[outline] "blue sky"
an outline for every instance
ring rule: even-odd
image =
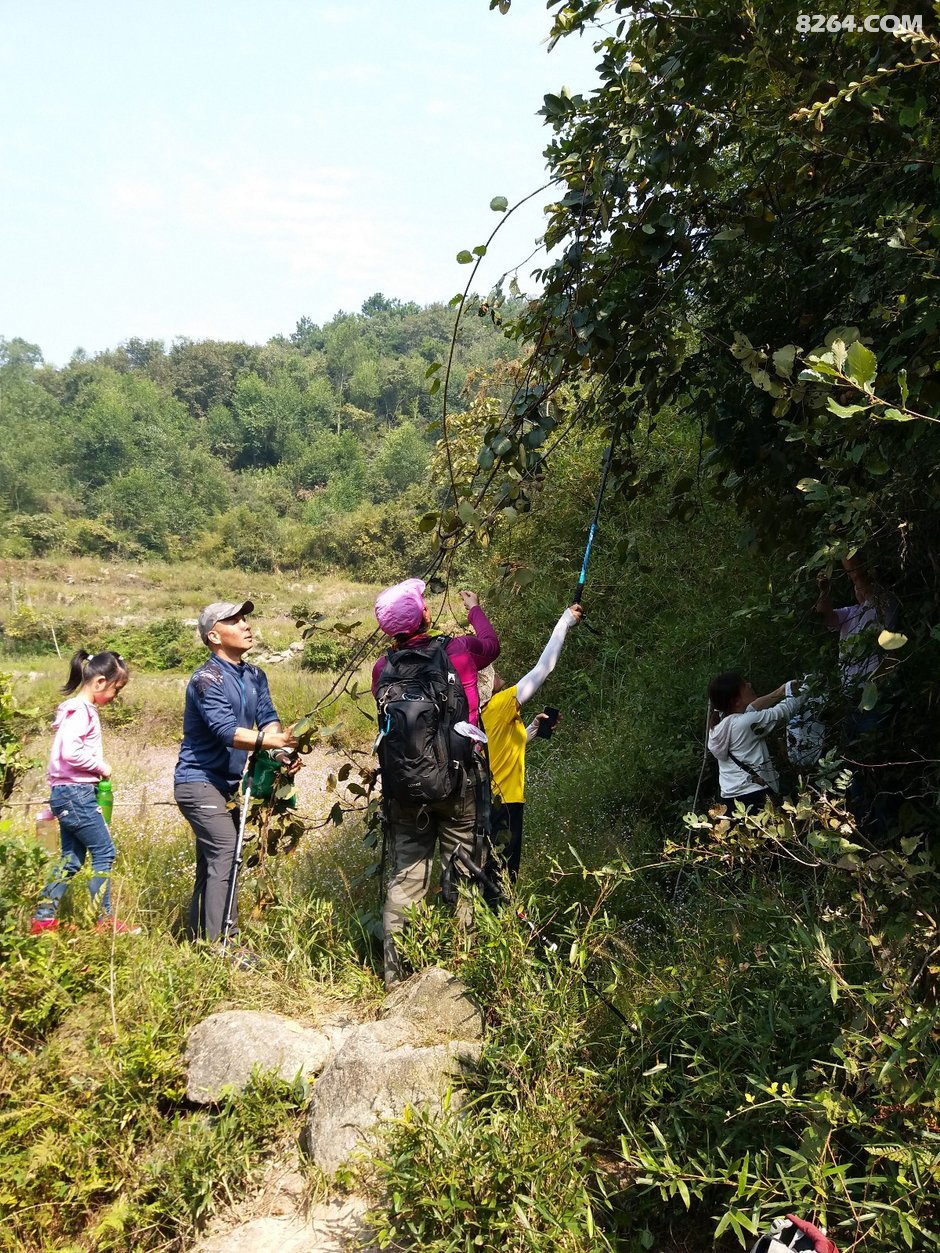
[[[495,194],[515,202],[544,182],[543,150],[550,135],[536,114],[547,91],[591,89],[596,58],[588,41],[569,39],[547,53],[549,17],[541,0],[515,0],[507,16],[489,11],[487,0],[268,0],[166,0],[146,4],[139,0],[1,0],[0,5],[0,164],[3,210],[0,250],[0,335],[36,341],[49,361],[61,366],[78,346],[92,353],[131,338],[227,338],[259,342],[292,330],[302,314],[322,323],[340,309],[355,310],[375,291],[421,303],[450,298],[467,280],[455,253],[483,242],[498,220],[487,206]],[[480,290],[528,256],[541,230],[543,195],[507,223],[479,278]]]

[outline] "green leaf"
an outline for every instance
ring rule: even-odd
[[[874,354],[858,340],[849,346],[846,357],[847,374],[864,390],[871,393],[871,386],[877,374],[877,360]]]
[[[442,368],[440,362],[430,364],[425,371],[425,378],[431,377],[431,376]]]
[[[478,245],[473,248],[473,254],[478,257],[485,257],[487,250],[485,245]]]
[[[829,410],[838,416],[844,418],[848,418],[858,413],[865,411],[867,407],[863,405],[852,405],[844,406],[835,401],[830,396],[827,400],[827,406]]]
[[[508,201],[506,197],[502,196],[496,196],[490,200],[490,209],[497,212],[505,212],[508,208]]]
[[[902,412],[895,408],[889,408],[876,416],[880,417],[878,418],[895,421],[912,421],[916,419],[913,414]]]
[[[901,369],[898,373],[898,380],[902,404],[906,407],[909,395],[909,389],[907,379],[907,369]]]
[[[824,355],[823,360],[831,358],[832,363],[837,371],[842,372],[845,366],[847,358],[847,350],[845,342],[840,339],[835,339],[831,345],[830,352]]]
[[[859,705],[859,709],[864,712],[869,712],[875,708],[878,702],[878,689],[874,682],[869,681],[864,684]]]
[[[467,525],[477,525],[480,519],[477,511],[469,501],[463,501],[459,506],[457,512],[459,518]]]
[[[456,259],[459,264],[469,264],[473,262],[473,255],[470,251],[463,249],[456,255]]]
[[[808,477],[804,477],[796,483],[797,490],[803,492],[806,496],[808,500],[815,502],[826,502],[829,498],[829,491],[825,484],[816,478]]]
[[[908,637],[901,633],[893,632],[886,630],[882,630],[878,637],[878,644],[883,648],[887,650],[895,650],[904,646],[908,641]]]
[[[315,718],[311,715],[306,715],[297,721],[292,728],[294,736],[298,739],[302,739],[316,732],[317,726]]]
[[[788,344],[774,352],[772,358],[774,367],[778,375],[785,378],[791,378],[796,354],[796,345]]]

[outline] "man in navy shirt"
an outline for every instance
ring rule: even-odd
[[[224,923],[225,904],[233,870],[239,818],[238,807],[228,807],[236,794],[249,752],[259,749],[295,748],[297,742],[290,730],[282,730],[263,671],[242,659],[254,642],[247,616],[254,608],[252,601],[239,603],[217,602],[206,607],[199,616],[199,633],[212,654],[191,676],[186,692],[183,738],[175,773],[175,800],[196,835],[196,878],[187,927],[189,938],[219,939]],[[233,922],[237,912],[237,899],[232,910]]]

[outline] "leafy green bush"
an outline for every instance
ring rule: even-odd
[[[67,533],[67,525],[65,519],[46,513],[18,514],[9,518],[4,526],[7,535],[20,537],[28,542],[31,555],[41,555],[53,548],[61,546],[65,541]]]
[[[9,798],[18,779],[37,763],[24,753],[21,742],[24,721],[36,717],[36,710],[24,710],[19,707],[13,692],[13,680],[10,674],[0,672],[0,796],[4,800]]]
[[[80,518],[69,521],[67,535],[68,546],[77,553],[106,557],[120,554],[126,557],[132,558],[142,555],[143,551],[141,545],[127,539],[105,521],[91,518]]]
[[[313,527],[305,537],[305,544],[300,556],[313,567],[321,570],[340,569],[361,580],[390,583],[422,569],[429,563],[433,546],[428,535],[417,530],[417,517],[426,507],[421,491],[411,490],[392,505],[364,504],[347,512],[337,514]]]
[[[306,639],[301,657],[301,665],[303,669],[316,672],[341,670],[347,663],[351,655],[351,646],[348,640],[327,631],[315,631]]]
[[[107,647],[123,656],[131,667],[146,671],[185,670],[193,669],[205,659],[206,653],[193,628],[185,626],[179,619],[166,618],[141,626],[129,626],[112,632],[108,638]]]
[[[30,605],[24,604],[17,607],[0,627],[0,640],[4,651],[10,654],[24,653],[55,653],[57,642],[61,651],[66,652],[80,646],[82,642],[83,624],[77,620],[42,614]]]

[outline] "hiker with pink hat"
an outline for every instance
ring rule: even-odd
[[[451,637],[446,650],[460,678],[467,696],[470,724],[479,725],[479,701],[477,675],[495,660],[501,650],[497,633],[479,604],[479,597],[471,591],[460,591],[459,595],[468,613],[469,622],[474,633]],[[410,578],[383,591],[376,600],[375,615],[379,626],[384,633],[394,639],[393,648],[413,647],[429,639],[430,617],[424,598],[426,583],[419,578]],[[374,694],[386,659],[384,655],[373,665],[372,688]]]
[[[386,860],[389,868],[389,884],[383,913],[385,983],[390,988],[402,978],[402,964],[395,937],[405,927],[406,911],[422,903],[428,891],[435,847],[440,842],[442,897],[456,906],[458,919],[466,926],[472,915],[469,901],[457,890],[477,856],[476,847],[488,807],[488,783],[484,762],[473,741],[486,738],[479,729],[478,674],[500,654],[499,639],[473,591],[459,592],[473,632],[456,636],[431,636],[431,617],[424,598],[426,583],[413,577],[384,590],[376,600],[375,616],[383,632],[393,640],[390,648],[373,666],[372,691],[377,701],[379,732],[376,742],[382,786]]]

